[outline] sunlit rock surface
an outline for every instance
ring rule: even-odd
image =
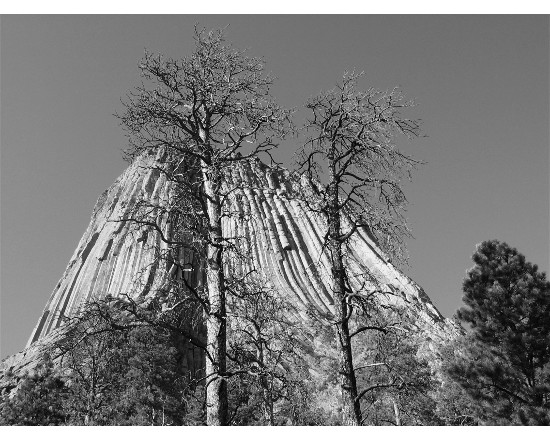
[[[79,243],[63,275],[54,290],[30,337],[25,350],[4,360],[0,365],[0,371],[23,371],[34,367],[40,354],[47,350],[47,342],[54,338],[64,316],[74,316],[86,301],[125,294],[136,297],[149,295],[169,274],[154,261],[155,248],[162,246],[159,234],[151,230],[147,233],[140,232],[128,222],[117,221],[133,212],[139,200],[149,200],[152,204],[170,198],[172,188],[158,168],[160,153],[156,156],[144,156],[135,161],[99,198],[95,205],[90,223]],[[248,238],[250,245],[250,268],[261,268],[277,289],[301,311],[311,305],[321,312],[330,314],[333,309],[329,283],[328,259],[321,251],[324,231],[322,219],[309,211],[299,196],[303,196],[305,183],[292,180],[287,170],[268,167],[259,160],[239,164],[225,174],[226,189],[233,189],[229,198],[231,212],[239,214],[224,219],[223,228],[224,237],[241,236]],[[367,230],[361,230],[350,245],[348,263],[352,275],[350,279],[351,284],[363,282],[360,275],[368,272],[373,276],[378,287],[393,294],[380,296],[380,301],[390,301],[406,307],[408,315],[428,340],[439,341],[457,332],[455,326],[441,315],[421,288],[390,263]],[[178,258],[193,269],[175,275],[187,278],[190,283],[201,283],[203,274],[192,252],[182,251]],[[204,362],[202,354],[190,345],[188,359],[189,367],[200,368]],[[3,376],[0,372],[0,385]]]

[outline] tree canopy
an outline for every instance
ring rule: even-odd
[[[531,263],[516,249],[503,242],[492,240],[481,242],[473,256],[474,267],[470,269],[463,285],[465,306],[458,310],[457,317],[470,333],[455,343],[455,355],[448,368],[450,375],[458,381],[478,405],[477,416],[480,423],[499,424],[550,424],[550,285],[544,272],[540,272],[536,264]]]

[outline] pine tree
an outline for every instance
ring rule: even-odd
[[[14,396],[3,395],[0,404],[0,425],[17,425],[42,426],[65,425],[68,418],[64,405],[70,394],[64,381],[55,369],[51,360],[46,359],[43,365],[36,372],[24,374]]]
[[[539,272],[537,265],[527,262],[524,256],[507,244],[496,240],[480,243],[473,256],[474,266],[468,273],[463,285],[465,306],[458,310],[457,317],[470,331],[468,335],[455,343],[455,356],[447,369],[452,378],[457,379],[479,406],[478,415],[480,423],[497,424],[550,424],[550,385],[547,372],[550,365],[550,285],[544,272]]]
[[[201,387],[196,385],[183,374],[183,367],[178,360],[185,354],[180,352],[179,335],[162,327],[145,325],[140,322],[123,319],[118,310],[107,303],[98,302],[87,306],[82,314],[70,322],[64,338],[50,348],[56,355],[55,365],[51,360],[45,359],[42,366],[20,378],[20,383],[11,395],[2,395],[0,401],[0,425],[187,425],[204,424],[204,398]]]
[[[72,393],[71,399],[66,405],[71,414],[71,424],[102,425],[183,425],[201,423],[195,416],[188,402],[193,399],[194,388],[186,377],[178,360],[187,353],[181,353],[177,332],[157,325],[151,325],[127,316],[112,303],[107,300],[88,304],[79,317],[75,318],[65,338],[59,342],[59,348],[63,354],[62,358],[64,374],[68,376]]]

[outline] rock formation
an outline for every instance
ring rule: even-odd
[[[94,208],[90,224],[81,239],[63,275],[54,290],[30,337],[25,351],[5,359],[0,366],[0,370],[23,370],[33,368],[38,354],[45,350],[61,324],[63,316],[74,316],[86,301],[124,294],[140,297],[149,295],[163,278],[174,275],[175,266],[169,274],[155,263],[154,251],[163,245],[157,232],[140,233],[128,222],[117,221],[134,211],[139,201],[148,200],[153,204],[168,199],[173,188],[160,171],[160,153],[156,156],[141,156],[100,196]],[[242,236],[248,239],[251,257],[250,264],[263,270],[276,288],[300,310],[312,306],[322,313],[332,313],[332,301],[329,286],[328,261],[322,251],[322,220],[308,210],[297,195],[303,193],[303,183],[292,181],[287,170],[269,167],[258,160],[241,164],[225,173],[225,186],[234,188],[229,201],[232,211],[242,214],[224,219],[223,228],[224,236]],[[406,307],[408,314],[428,339],[440,339],[454,331],[454,326],[438,312],[420,286],[402,273],[387,259],[367,229],[358,233],[349,248],[348,267],[354,274],[371,273],[376,284],[393,293],[387,297],[381,296],[381,301],[393,301]],[[200,283],[200,265],[192,251],[182,251],[178,258],[191,269],[179,273],[191,283]],[[190,345],[188,359],[189,365],[202,366],[204,355]]]

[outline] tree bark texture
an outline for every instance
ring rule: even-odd
[[[396,399],[391,399],[392,401],[394,412],[395,418],[395,422],[396,426],[400,426],[401,425],[400,420],[400,415],[398,406],[396,401],[394,400]]]
[[[274,419],[273,398],[269,381],[264,371],[260,377],[260,381],[262,389],[263,399],[263,404],[264,420],[267,426],[275,426]],[[257,349],[257,354],[260,366],[263,370],[265,368],[263,350],[261,347]],[[258,339],[261,337],[258,331]]]
[[[207,343],[206,372],[208,386],[206,392],[207,416],[207,425],[228,425],[228,402],[226,372],[226,303],[224,288],[224,278],[222,258],[222,246],[221,209],[218,191],[219,183],[215,177],[205,175],[204,186],[209,219],[209,236],[210,242],[207,246],[206,277],[210,310],[207,319]]]
[[[349,306],[345,286],[345,269],[343,261],[342,244],[338,239],[341,234],[341,217],[338,208],[338,189],[332,178],[329,190],[328,224],[329,230],[327,247],[330,255],[332,282],[332,291],[334,302],[336,329],[337,349],[339,353],[339,372],[342,397],[342,421],[344,425],[360,425],[361,419],[360,403],[357,399],[358,394],[355,374],[353,363],[351,340],[349,329]],[[331,178],[335,175],[331,172]]]

